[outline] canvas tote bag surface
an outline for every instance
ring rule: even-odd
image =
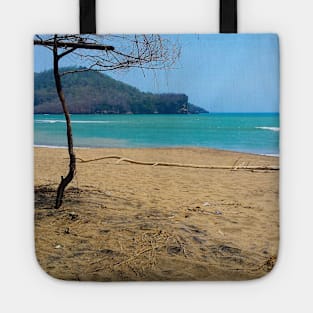
[[[41,267],[52,277],[67,280],[109,281],[243,280],[259,278],[270,272],[276,263],[279,240],[279,42],[276,34],[237,34],[237,0],[220,0],[220,34],[163,34],[96,34],[96,1],[80,0],[80,34],[39,34],[34,36],[34,148],[35,236],[36,256]]]

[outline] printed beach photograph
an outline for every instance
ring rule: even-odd
[[[155,34],[139,35],[35,35],[34,40],[34,189],[35,243],[36,257],[42,269],[54,278],[81,281],[223,281],[249,280],[263,277],[272,270],[277,260],[279,241],[279,137],[280,133],[279,96],[279,40],[275,34],[159,35]]]

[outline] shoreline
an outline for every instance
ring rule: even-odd
[[[84,150],[93,149],[97,150],[106,149],[123,149],[128,150],[135,149],[139,149],[143,150],[148,149],[180,149],[198,149],[211,151],[214,150],[223,152],[227,152],[243,154],[261,156],[280,158],[280,154],[271,154],[259,153],[247,152],[231,150],[220,149],[208,147],[192,146],[173,146],[169,147],[167,146],[161,147],[74,147],[74,150]],[[58,149],[66,149],[69,147],[65,146],[43,145],[38,145],[34,144],[32,148],[37,148]]]

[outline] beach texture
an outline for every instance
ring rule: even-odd
[[[61,175],[67,175],[68,163],[67,149],[34,148],[35,174],[35,242],[37,258],[42,268],[53,277],[69,280],[121,281],[180,280],[241,280],[259,278],[272,270],[277,258],[279,239],[279,170],[269,168],[278,166],[279,158],[199,148],[87,149],[77,149],[77,172],[74,180],[66,191],[62,207],[56,211],[53,207],[57,188]],[[112,155],[150,163],[145,165],[126,162],[115,158],[100,159]],[[210,166],[214,168],[188,167],[179,167],[177,163]],[[175,163],[177,166],[164,166],[160,162]]]

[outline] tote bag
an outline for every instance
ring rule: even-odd
[[[38,262],[47,273],[56,278],[68,280],[112,281],[219,280],[245,280],[259,278],[271,271],[277,259],[279,236],[278,180],[279,176],[279,51],[278,35],[273,34],[237,34],[237,4],[235,0],[221,0],[220,5],[220,34],[183,34],[179,35],[135,34],[112,34],[96,35],[95,1],[80,1],[80,34],[35,35],[34,40],[35,62],[34,120],[35,196],[35,245]]]

